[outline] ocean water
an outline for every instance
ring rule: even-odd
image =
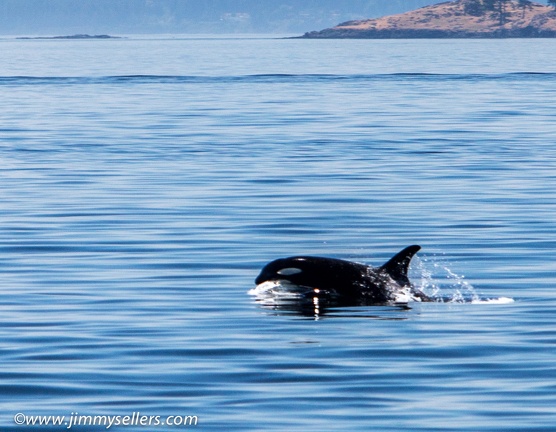
[[[552,40],[438,40],[354,41],[293,40],[270,37],[131,37],[115,40],[34,40],[0,39],[0,368],[0,431],[5,432],[38,430],[215,431],[553,431],[556,424],[556,115],[556,46]],[[415,285],[452,301],[305,311],[266,302],[249,292],[261,267],[274,258],[302,254],[322,255],[379,265],[410,243],[423,246],[409,273]],[[58,426],[30,425],[36,416],[66,416]],[[112,423],[89,425],[80,416],[110,416]]]

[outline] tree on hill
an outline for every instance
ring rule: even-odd
[[[465,4],[464,9],[465,13],[476,16],[482,16],[490,12],[492,18],[498,19],[500,27],[503,27],[507,20],[508,14],[506,7],[511,0],[468,0]],[[525,0],[520,2],[520,4],[531,3],[531,1]],[[552,0],[554,1],[556,4],[556,0]]]
[[[469,0],[464,3],[464,9],[466,13],[477,16],[481,16],[488,12],[494,12],[503,7],[507,0]]]
[[[494,10],[493,17],[498,18],[500,27],[504,26],[506,22],[508,15],[506,11],[506,5],[510,0],[489,0],[491,10]]]
[[[469,0],[468,2],[464,3],[464,12],[469,15],[476,16],[482,16],[484,13],[484,4],[483,6],[482,0]]]
[[[519,6],[522,10],[522,18],[525,17],[525,12],[527,8],[532,9],[532,6],[533,2],[529,0],[518,0],[518,8]]]
[[[531,0],[518,0],[518,6],[522,8],[527,8],[527,7],[531,8],[533,3]],[[556,0],[552,0],[555,1],[556,3]]]

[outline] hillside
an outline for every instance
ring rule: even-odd
[[[490,7],[485,0],[456,0],[423,7],[410,12],[373,19],[349,21],[328,29],[306,33],[302,38],[483,38],[506,37],[556,37],[556,11],[551,7],[533,2],[513,0],[491,2]]]

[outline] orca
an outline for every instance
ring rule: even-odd
[[[424,293],[413,287],[408,277],[408,269],[412,258],[422,248],[416,244],[402,250],[380,267],[375,267],[339,259],[313,256],[296,256],[274,260],[263,267],[255,282],[258,286],[267,282],[272,282],[295,288],[296,292],[303,298],[312,299],[324,299],[335,304],[344,305],[382,305],[402,303],[406,303],[410,301],[434,301]]]

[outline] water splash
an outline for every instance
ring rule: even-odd
[[[478,293],[474,286],[465,279],[465,276],[455,273],[443,259],[436,256],[432,257],[425,257],[421,256],[413,259],[410,270],[410,277],[415,287],[436,301],[442,303],[461,303],[484,304],[507,304],[515,301],[511,298],[506,297],[492,298],[487,298]]]

